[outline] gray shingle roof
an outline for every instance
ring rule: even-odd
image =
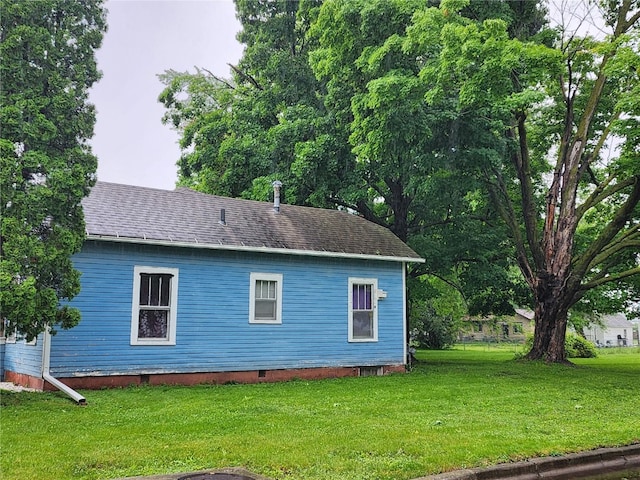
[[[627,320],[626,316],[622,313],[618,313],[616,314],[606,315],[602,318],[603,324],[604,322],[605,327],[612,328],[632,328],[632,323]]]
[[[341,211],[281,204],[279,213],[275,212],[271,203],[215,196],[181,188],[172,191],[103,182],[98,182],[83,203],[87,235],[89,239],[199,247],[203,248],[266,251],[307,255],[319,255],[375,258],[399,261],[424,261],[389,230],[355,215]],[[220,223],[221,209],[225,210],[226,226]]]
[[[533,320],[535,315],[533,311],[526,309],[520,308],[516,308],[515,311],[517,314],[529,320]]]

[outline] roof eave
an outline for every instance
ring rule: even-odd
[[[221,245],[205,243],[196,243],[154,239],[144,239],[129,237],[117,237],[101,235],[89,234],[84,238],[87,240],[149,245],[180,247],[181,248],[195,248],[213,250],[236,251],[282,254],[288,255],[305,256],[360,259],[413,263],[424,263],[425,259],[418,257],[405,257],[339,252],[263,247],[230,245]]]

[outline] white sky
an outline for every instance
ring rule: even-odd
[[[97,121],[91,145],[98,158],[98,180],[173,190],[177,177],[176,163],[180,155],[177,132],[160,122],[165,108],[156,100],[164,87],[156,76],[168,69],[195,72],[194,66],[203,67],[222,77],[230,77],[228,63],[236,64],[242,54],[242,47],[235,38],[241,27],[235,16],[235,6],[232,0],[110,0],[105,4],[108,11],[108,31],[105,35],[101,49],[96,54],[99,68],[103,73],[102,79],[94,85],[90,93],[90,102],[96,105]]]

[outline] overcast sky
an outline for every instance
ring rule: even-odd
[[[235,38],[241,27],[235,16],[235,6],[232,0],[110,0],[105,3],[108,10],[108,31],[96,56],[103,77],[91,90],[90,101],[96,105],[97,119],[94,136],[91,143],[98,160],[98,180],[167,189],[173,189],[177,178],[176,162],[180,155],[177,133],[160,122],[165,109],[157,100],[163,86],[156,76],[168,69],[195,72],[194,66],[203,67],[220,76],[229,77],[229,63],[236,63],[242,55],[242,48]]]

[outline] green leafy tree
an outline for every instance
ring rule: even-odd
[[[327,207],[346,208],[388,228],[427,258],[427,263],[411,271],[412,276],[436,275],[462,291],[471,311],[513,310],[506,296],[489,295],[487,284],[504,293],[517,291],[519,279],[513,276],[505,249],[511,248],[495,211],[480,193],[482,184],[474,176],[451,170],[454,130],[450,129],[451,107],[446,105],[430,106],[425,99],[427,88],[419,77],[423,60],[404,50],[402,38],[414,14],[425,6],[418,0],[366,1],[235,2],[243,28],[238,37],[247,47],[231,79],[217,78],[202,68],[194,74],[168,71],[161,77],[167,86],[159,99],[167,108],[165,120],[181,132],[180,183],[209,192],[267,200],[271,192],[270,182],[278,177],[285,185],[285,201]],[[536,2],[527,2],[524,16],[522,2],[489,2],[475,2],[467,10],[477,19],[497,15],[522,29],[536,30],[541,17]]]
[[[636,1],[602,2],[609,34],[605,39],[561,37],[552,46],[510,39],[504,21],[488,20],[479,25],[458,14],[467,2],[455,0],[443,2],[440,9],[427,9],[415,18],[405,47],[415,52],[430,52],[419,75],[430,88],[425,97],[433,104],[446,103],[454,106],[455,116],[452,122],[463,133],[471,123],[482,122],[486,133],[482,144],[460,133],[458,140],[458,163],[467,171],[474,171],[484,180],[489,197],[505,223],[518,265],[534,299],[536,329],[529,358],[557,362],[566,362],[565,338],[569,311],[599,289],[599,294],[626,291],[623,299],[638,298],[640,227],[640,175],[637,146],[640,97],[638,39],[639,6]],[[608,156],[608,146],[617,146],[616,155]]]
[[[336,132],[351,132],[347,140],[354,155],[355,183],[339,192],[335,202],[358,212],[370,220],[388,227],[400,238],[408,242],[427,259],[426,263],[411,269],[411,276],[433,275],[454,286],[463,294],[468,308],[473,313],[513,313],[512,299],[522,297],[521,279],[513,275],[513,264],[505,251],[511,248],[505,229],[492,205],[481,195],[483,180],[456,167],[459,132],[453,102],[429,103],[425,97],[430,87],[419,77],[430,50],[416,51],[406,48],[405,33],[413,18],[424,10],[424,2],[407,0],[357,1],[328,0],[323,5],[310,33],[319,46],[310,53],[311,64],[317,76],[326,83],[325,107],[333,114]],[[466,9],[476,18],[503,16],[508,19],[517,17],[507,2],[475,2]],[[487,136],[483,122],[467,123],[466,136],[477,143]],[[528,2],[531,12],[538,12],[536,2]],[[538,25],[541,15],[535,15],[530,23]],[[522,17],[518,17],[523,25],[527,23]]]
[[[313,44],[306,36],[320,0],[283,0],[271,1],[237,0],[237,15],[243,27],[237,38],[247,46],[238,65],[232,65],[232,79],[219,78],[202,68],[194,73],[169,71],[160,76],[166,87],[159,97],[167,110],[163,120],[180,131],[183,153],[179,162],[179,183],[210,193],[267,200],[272,191],[271,182],[277,178],[284,183],[285,201],[290,203],[326,205],[326,188],[316,188],[320,178],[337,188],[343,175],[350,170],[341,164],[341,155],[320,155],[303,146],[305,142],[312,140],[326,150],[336,150],[330,135],[322,134],[326,129],[325,113],[321,98],[322,86],[316,79],[308,64],[308,53]]]
[[[0,204],[2,209],[0,289],[1,315],[10,331],[15,329],[29,340],[48,327],[70,328],[78,323],[80,316],[78,310],[64,305],[64,301],[73,298],[80,290],[79,273],[72,266],[70,256],[79,250],[85,237],[81,201],[95,181],[96,161],[87,142],[93,134],[95,116],[94,107],[87,102],[88,90],[99,77],[94,52],[100,46],[106,26],[105,14],[101,0],[54,0],[22,1],[0,0],[0,119],[2,126],[0,141]]]

